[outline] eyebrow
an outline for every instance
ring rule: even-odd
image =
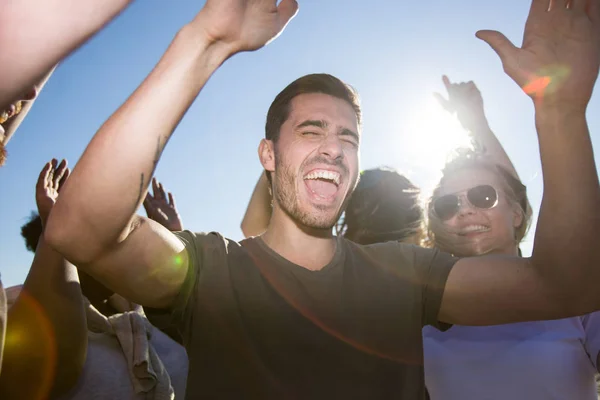
[[[297,129],[310,126],[317,127],[322,129],[326,129],[329,125],[326,121],[322,120],[306,120],[299,124],[296,128]],[[360,142],[360,138],[359,134],[347,128],[342,128],[339,132],[339,136],[349,136],[353,138],[358,142]]]
[[[312,126],[325,129],[326,127],[327,129],[328,124],[326,121],[322,120],[306,120],[298,125],[296,128],[301,128],[305,127]]]

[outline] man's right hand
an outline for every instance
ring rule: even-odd
[[[279,35],[288,23],[297,13],[298,7],[296,0],[282,0],[278,6],[276,0],[207,0],[206,5],[192,22],[205,33],[210,44],[220,43],[226,45],[231,55],[239,52],[256,50],[262,47]]]

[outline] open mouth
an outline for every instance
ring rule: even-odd
[[[322,200],[330,200],[334,198],[338,191],[341,181],[341,175],[339,172],[326,170],[316,169],[318,170],[313,170],[304,176],[304,181],[310,193],[316,198]]]
[[[469,225],[459,229],[456,233],[460,236],[470,236],[490,231],[490,227],[483,225]]]

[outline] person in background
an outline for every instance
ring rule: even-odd
[[[56,397],[70,390],[77,382],[85,361],[87,343],[86,336],[84,306],[80,290],[76,268],[49,246],[44,239],[40,238],[33,248],[35,256],[24,284],[19,288],[7,288],[10,294],[2,375],[0,373],[0,399],[27,399],[38,400]],[[38,238],[45,227],[48,216],[70,172],[66,160],[52,160],[45,165],[40,174],[35,189],[36,202],[39,215],[37,220]]]
[[[87,337],[84,341],[87,345],[87,357],[81,373],[68,391],[64,391],[58,398],[62,400],[125,399],[149,399],[160,400],[184,398],[188,363],[185,349],[159,330],[150,325],[141,307],[112,292],[100,283],[83,272],[79,271],[79,276],[87,326]],[[170,227],[176,226],[183,227],[171,194],[164,191],[162,184],[154,180],[154,197],[149,193],[144,204],[149,217],[156,218],[158,222]],[[42,235],[42,217],[34,214],[22,228],[22,233],[28,249],[35,252]],[[81,344],[76,339],[71,337],[74,344]]]
[[[530,400],[541,399],[564,399],[597,400],[595,379],[600,353],[600,314],[596,312],[582,316],[564,319],[482,327],[456,325],[444,332],[427,326],[423,329],[426,385],[432,400],[452,400],[470,398]],[[483,255],[516,256],[531,219],[531,212],[525,187],[519,179],[512,163],[486,121],[482,96],[473,82],[454,84],[444,77],[449,99],[439,97],[447,110],[457,113],[458,118],[477,143],[477,152],[463,152],[445,166],[439,186],[435,189],[429,208],[429,229],[433,244],[439,248],[462,257]]]

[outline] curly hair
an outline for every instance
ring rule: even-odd
[[[420,243],[424,237],[423,220],[423,212],[419,199],[420,190],[410,180],[393,169],[382,168],[363,171],[356,189],[350,199],[343,217],[337,227],[338,234],[342,234],[347,238],[359,244],[369,244],[390,241],[404,241],[411,240],[415,243]]]
[[[471,149],[460,148],[456,150],[444,167],[442,171],[442,177],[438,185],[434,190],[432,196],[427,205],[428,222],[427,235],[431,245],[444,249],[443,243],[440,243],[440,238],[436,238],[435,232],[440,231],[442,223],[435,215],[433,211],[433,200],[437,197],[446,179],[454,175],[456,172],[467,169],[484,169],[491,172],[497,176],[503,186],[502,189],[511,203],[518,206],[519,211],[522,213],[522,222],[515,230],[515,244],[518,245],[526,235],[530,226],[532,217],[532,210],[528,199],[526,187],[520,180],[504,167],[493,163],[486,157],[484,153]]]
[[[27,223],[21,227],[21,235],[25,240],[25,244],[27,249],[32,252],[35,252],[37,247],[38,243],[43,231],[42,222],[40,217],[36,212],[32,212]]]
[[[7,152],[5,146],[1,141],[0,143],[0,167],[3,166],[6,160],[7,156]]]

